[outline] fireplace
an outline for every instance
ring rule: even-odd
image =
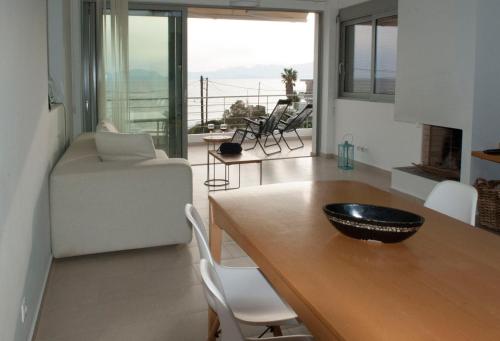
[[[423,125],[422,147],[421,158],[421,162],[412,166],[400,167],[394,169],[398,171],[415,175],[437,182],[445,180],[460,180],[462,142],[462,130],[438,126],[428,125]]]
[[[442,179],[459,180],[460,178],[462,143],[462,130],[438,126],[428,125],[423,125],[422,154],[421,164],[415,166],[421,170],[442,178]]]

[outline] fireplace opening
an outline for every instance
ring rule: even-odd
[[[422,170],[441,177],[445,179],[456,180],[460,179],[462,143],[462,130],[438,126],[428,125],[423,125],[422,154],[421,164],[415,165]]]
[[[461,161],[462,151],[462,130],[458,129],[444,127],[431,125],[423,125],[423,135],[422,144],[421,163],[408,167],[401,167],[397,169],[434,180],[438,181],[449,180],[460,180]]]

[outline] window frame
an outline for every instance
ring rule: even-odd
[[[375,102],[391,103],[395,103],[395,94],[381,94],[375,93],[375,85],[376,81],[375,77],[376,67],[377,30],[377,20],[388,17],[394,16],[398,17],[398,12],[396,8],[393,10],[385,11],[374,13],[370,15],[364,15],[339,21],[339,57],[338,72],[339,76],[338,83],[338,97],[342,99],[350,99],[363,100]],[[371,51],[370,92],[366,93],[346,92],[345,89],[345,85],[346,45],[346,27],[350,25],[371,21],[372,27]]]

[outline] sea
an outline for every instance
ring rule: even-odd
[[[260,105],[265,107],[268,113],[273,108],[278,99],[285,98],[285,87],[280,78],[256,79],[233,79],[208,79],[203,81],[203,112],[208,114],[208,119],[221,119],[225,110],[237,101],[242,100],[249,105]],[[168,107],[168,84],[162,79],[136,79],[130,81],[130,110],[132,119],[145,119],[165,117],[164,113]],[[189,79],[188,84],[188,129],[201,122],[202,103],[201,98],[201,84],[199,79]],[[303,92],[307,89],[305,82],[298,80],[294,89],[298,93]]]

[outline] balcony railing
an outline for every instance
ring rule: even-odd
[[[224,123],[234,129],[245,125],[241,119],[244,115],[249,118],[265,114],[269,114],[274,108],[278,100],[286,98],[284,95],[248,95],[244,96],[214,96],[207,99],[203,97],[203,116],[204,124],[199,128],[206,128],[206,124],[215,121],[216,125],[219,122]],[[188,125],[190,128],[201,125],[202,117],[202,97],[192,97],[188,99]],[[242,101],[245,105],[247,110],[242,110],[242,116],[238,115],[232,116],[224,114],[238,101]],[[298,98],[305,101],[312,101],[312,96],[303,96]],[[289,110],[293,110],[297,108],[297,103]],[[309,121],[305,124],[310,125]]]
[[[202,118],[202,97],[188,97],[187,101],[188,120],[187,118],[189,134],[193,134],[208,133],[207,123],[215,124],[215,129],[220,129],[220,124],[225,123],[230,131],[246,125],[242,118],[246,117],[250,118],[265,114],[269,114],[274,108],[278,100],[286,98],[286,95],[247,95],[233,96],[212,96],[203,98],[203,124],[201,124]],[[147,132],[152,135],[157,145],[162,145],[166,131],[168,104],[169,99],[166,97],[156,97],[154,98],[133,98],[129,99],[129,106],[131,122],[131,130],[138,132]],[[237,117],[225,115],[237,101],[242,101],[244,106]],[[298,99],[302,102],[306,102],[310,103],[312,100],[312,95],[303,93],[298,95]],[[309,117],[303,127],[308,128],[312,127],[312,117]],[[297,110],[301,103],[297,102],[292,105],[290,110]]]
[[[188,108],[188,127],[192,127],[201,123],[203,111],[203,118],[205,122],[212,121],[224,121],[224,113],[237,101],[243,101],[247,107],[257,110],[258,107],[263,108],[266,114],[270,113],[278,100],[286,98],[286,95],[245,95],[237,96],[234,95],[230,96],[212,96],[207,98],[203,97],[203,109],[202,108],[202,97],[188,97],[187,110]],[[157,97],[153,98],[133,98],[129,99],[129,108],[132,122],[150,121],[156,119],[161,120],[165,118],[164,114],[168,109],[168,103],[169,99],[166,97]],[[309,102],[312,100],[312,96],[308,94],[299,94],[298,98],[303,101]],[[252,117],[253,111],[246,111],[248,117]],[[230,126],[232,122],[223,122]]]

